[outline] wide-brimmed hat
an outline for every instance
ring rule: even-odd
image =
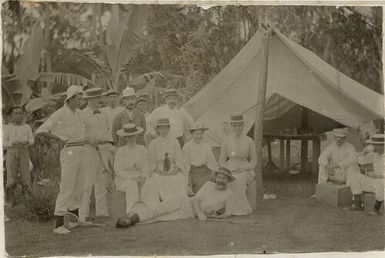
[[[204,125],[204,124],[199,123],[195,123],[191,126],[190,131],[191,132],[198,130],[202,130],[205,131],[209,129],[209,128]]]
[[[215,171],[215,177],[218,173],[226,175],[229,179],[229,181],[233,181],[237,179],[234,177],[229,169],[224,167],[220,167],[219,169]]]
[[[139,127],[132,123],[130,123],[128,124],[123,125],[122,129],[118,130],[117,133],[118,136],[131,136],[139,134],[143,132],[144,130],[143,128]]]
[[[385,143],[385,134],[375,134],[370,138],[372,139],[365,141],[369,144],[376,145],[384,145]]]
[[[339,128],[335,129],[333,129],[333,135],[336,137],[340,137],[340,138],[348,136],[347,135],[347,129]]]
[[[158,119],[155,125],[156,127],[161,126],[170,126],[170,123],[169,118],[162,118]]]
[[[241,113],[234,113],[230,115],[230,121],[228,122],[233,123],[244,123],[244,121],[243,114]]]
[[[102,89],[98,87],[99,88],[92,88],[85,91],[85,93],[84,98],[86,99],[97,98],[102,96],[103,95],[103,91]]]
[[[169,96],[178,96],[178,94],[177,90],[173,88],[168,88],[170,89],[166,89],[163,94],[163,97],[166,98]]]
[[[72,86],[69,86],[66,92],[66,99],[65,99],[66,101],[74,96],[78,94],[81,94],[83,92],[83,88],[79,86],[75,85],[70,85]]]
[[[113,95],[119,95],[118,92],[112,89],[110,90],[109,90],[102,95],[107,96],[115,94]]]
[[[135,89],[130,87],[125,88],[122,92],[122,96],[123,98],[125,97],[136,96],[135,93]]]

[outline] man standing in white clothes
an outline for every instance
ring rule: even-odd
[[[166,104],[155,109],[153,111],[148,118],[149,124],[154,129],[153,132],[156,131],[156,122],[161,118],[169,118],[171,126],[170,131],[170,136],[176,138],[181,146],[181,148],[184,144],[184,136],[188,136],[190,128],[193,122],[193,119],[183,107],[177,107],[178,95],[176,89],[168,89],[164,92],[163,96],[165,100]],[[156,135],[153,136],[156,137]]]
[[[83,158],[84,148],[83,126],[78,108],[80,107],[82,96],[82,88],[75,85],[68,87],[64,106],[52,114],[47,120],[37,131],[37,133],[50,133],[60,138],[65,144],[64,148],[60,150],[61,176],[60,189],[57,198],[54,212],[56,219],[54,233],[63,234],[70,233],[70,230],[78,224],[70,224],[70,228],[64,227],[64,216],[69,213],[78,216],[81,203],[84,179],[84,172],[81,167]]]
[[[87,101],[87,107],[80,112],[81,117],[84,124],[84,130],[85,142],[83,159],[85,174],[85,181],[83,189],[82,203],[79,214],[79,220],[84,223],[89,213],[90,198],[93,185],[95,188],[95,194],[96,216],[108,216],[107,201],[107,194],[105,178],[103,174],[103,164],[101,158],[101,154],[99,150],[99,146],[109,145],[113,148],[108,132],[109,132],[108,119],[107,115],[101,111],[98,107],[99,102],[102,96],[102,88],[94,88],[86,91],[86,96],[84,97]]]
[[[111,136],[111,140],[113,139],[112,130],[112,125],[114,117],[123,110],[123,107],[119,105],[119,97],[118,92],[114,90],[109,90],[111,91],[108,91],[104,94],[107,98],[108,104],[109,105],[100,109],[106,114],[108,119],[109,133]]]

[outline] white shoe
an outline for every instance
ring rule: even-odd
[[[58,227],[54,229],[54,233],[57,234],[67,234],[71,232],[71,231],[64,227],[64,225],[59,227]]]
[[[75,215],[71,213],[66,213],[68,214],[64,215],[64,227],[67,229],[71,230],[79,226],[79,220],[78,216]]]
[[[81,224],[78,222],[69,222],[67,227],[66,228],[70,230],[71,230],[79,226]]]

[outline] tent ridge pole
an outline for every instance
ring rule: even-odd
[[[263,42],[264,44],[263,48],[262,63],[262,72],[257,85],[257,89],[258,93],[257,96],[256,113],[256,117],[254,127],[254,138],[256,150],[257,157],[255,169],[256,191],[256,200],[258,206],[258,201],[262,199],[263,195],[263,179],[262,175],[263,165],[263,122],[264,108],[266,95],[268,72],[269,50],[269,43],[271,35],[271,28],[269,27],[266,29],[264,29],[264,38]]]

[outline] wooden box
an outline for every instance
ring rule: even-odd
[[[110,219],[111,218],[116,219],[120,217],[126,216],[126,196],[124,192],[118,191],[114,191],[116,192],[107,193],[108,211]]]
[[[375,194],[371,192],[364,192],[362,196],[364,206],[365,210],[366,211],[371,212],[369,211],[373,211],[376,199],[375,198]],[[382,207],[382,211],[384,214],[384,203],[383,203],[380,209],[380,211]]]
[[[318,184],[316,186],[316,191],[315,195],[317,200],[326,204],[337,207],[344,207],[351,206],[352,202],[352,195],[351,190],[349,186],[336,184],[332,183],[328,182],[330,183],[326,183]]]

